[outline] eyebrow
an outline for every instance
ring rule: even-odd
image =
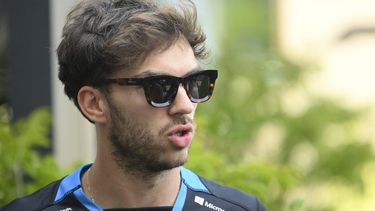
[[[151,70],[147,70],[141,73],[131,77],[132,78],[142,78],[152,76],[169,75],[171,75],[167,73],[167,72]],[[203,69],[198,65],[183,76],[182,77],[192,74],[196,73],[197,72],[203,71]]]

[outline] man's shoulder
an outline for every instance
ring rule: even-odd
[[[188,188],[187,201],[191,209],[196,210],[201,210],[197,208],[197,204],[203,207],[219,210],[240,210],[261,211],[265,211],[265,208],[256,196],[243,192],[235,188],[223,185],[198,175],[189,170],[185,168],[181,168],[181,172],[183,179],[184,183]]]
[[[40,210],[47,206],[53,202],[61,180],[57,180],[43,187],[35,192],[31,194],[14,200],[8,204],[1,208],[1,211],[9,211],[18,210],[16,211],[28,210],[32,211],[36,210]]]
[[[207,188],[211,194],[221,199],[226,201],[237,205],[241,207],[250,209],[251,210],[261,211],[265,211],[266,209],[256,196],[249,194],[232,187],[226,186],[200,176],[199,177],[202,182]]]

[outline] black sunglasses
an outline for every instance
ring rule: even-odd
[[[178,91],[179,85],[182,84],[185,89],[188,96],[193,103],[199,103],[204,102],[209,100],[212,94],[215,85],[215,81],[218,75],[217,70],[206,70],[202,71],[196,72],[182,78],[168,75],[162,75],[152,76],[141,78],[124,78],[104,79],[101,83],[107,84],[111,83],[115,83],[121,85],[135,85],[142,86],[148,103],[152,106],[157,108],[166,107],[170,105],[174,100]]]

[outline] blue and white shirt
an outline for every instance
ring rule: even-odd
[[[197,211],[264,211],[266,210],[259,200],[254,196],[246,194],[238,190],[215,183],[197,175],[188,169],[181,167],[180,171],[182,179],[177,197],[173,206],[169,207],[161,207],[139,208],[105,209],[107,210],[118,211],[122,210],[124,211],[135,210],[139,211],[152,210],[188,211],[192,210]],[[18,211],[28,210],[59,211],[100,211],[105,210],[96,204],[84,193],[81,182],[81,175],[92,165],[90,164],[81,167],[69,175],[42,188],[36,192],[28,196],[15,200],[0,210],[7,211],[13,210]]]

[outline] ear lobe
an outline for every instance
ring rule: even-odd
[[[95,123],[101,123],[106,121],[105,108],[104,109],[103,97],[101,93],[96,89],[92,87],[88,86],[83,86],[79,91],[77,96],[77,100],[80,107],[82,113],[91,121]]]

